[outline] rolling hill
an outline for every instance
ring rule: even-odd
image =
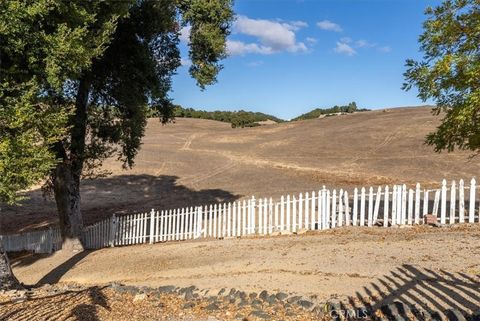
[[[113,173],[107,178],[83,181],[82,204],[87,224],[112,214],[145,211],[155,208],[168,208],[199,205],[226,200],[231,201],[245,197],[278,197],[283,194],[310,191],[325,185],[336,187],[351,188],[355,186],[420,182],[435,187],[442,178],[453,179],[470,178],[480,172],[480,164],[466,152],[436,154],[431,147],[424,144],[424,136],[435,128],[440,118],[432,115],[428,107],[378,110],[312,120],[291,122],[235,130],[227,123],[201,119],[178,118],[176,123],[163,126],[157,119],[150,119],[136,165],[132,170],[123,170],[120,163],[113,160],[106,161],[103,168]],[[40,190],[29,192],[31,199],[24,202],[22,207],[3,208],[1,227],[9,231],[17,230],[19,226],[37,227],[53,222],[56,218],[54,201],[43,199]]]

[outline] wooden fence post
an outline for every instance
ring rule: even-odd
[[[155,224],[154,226],[155,212],[153,208],[150,213],[150,228],[149,243],[152,244],[154,243],[154,238],[155,228],[154,230]]]
[[[280,231],[282,231],[284,230],[285,218],[285,202],[284,197],[282,194],[280,201]]]
[[[286,204],[286,229],[287,231],[291,231],[291,202],[290,195],[287,195]]]
[[[441,195],[441,220],[440,218],[441,224],[446,224],[446,214],[447,188],[447,183],[445,179],[444,178],[442,182]]]
[[[293,195],[292,198],[292,231],[295,232],[297,231],[297,201],[295,195]]]
[[[392,192],[392,213],[391,224],[392,226],[397,224],[397,199],[397,185],[393,185]]]
[[[316,196],[315,191],[312,191],[311,196],[311,210],[310,214],[311,220],[311,225],[310,223],[311,230],[315,230],[315,215],[316,203],[315,198]]]
[[[268,231],[268,229],[267,229],[269,225],[268,216],[268,202],[267,198],[264,198],[263,211],[263,219],[264,223],[263,232],[264,235],[267,235]]]
[[[455,222],[456,203],[456,184],[455,180],[453,180],[451,185],[450,198],[450,215],[449,220],[450,224],[454,224]]]
[[[310,218],[309,215],[309,194],[307,191],[305,194],[305,227],[308,231],[309,227]]]
[[[334,188],[332,195],[332,214],[331,212],[332,218],[331,222],[331,227],[334,228],[337,226],[336,211],[336,200],[337,196],[336,191]]]
[[[115,241],[116,231],[117,221],[116,216],[114,213],[110,219],[110,230],[109,241],[109,245],[110,247],[114,247],[115,245]]]
[[[353,203],[353,215],[352,219],[354,227],[355,226],[357,226],[358,208],[358,190],[355,186],[354,192]]]
[[[385,186],[384,199],[384,210],[383,225],[384,227],[388,227],[389,209],[389,186],[387,185]]]
[[[303,219],[303,195],[301,192],[299,195],[299,203],[298,201],[299,207],[299,218],[298,222],[299,226],[299,229],[302,229]]]
[[[343,189],[340,189],[338,196],[338,224],[336,224],[340,227],[343,226],[344,217],[343,212]]]
[[[424,216],[430,213],[428,211],[429,209],[429,191],[425,189],[424,188],[423,196],[424,194],[423,205],[423,216]]]
[[[407,191],[406,184],[403,184],[402,189],[402,205],[401,203],[402,218],[401,225],[405,225],[406,224],[407,214]]]
[[[371,222],[375,225],[376,224],[378,219],[379,209],[381,198],[381,187],[379,186],[377,190],[375,201],[374,211],[373,216],[373,222]]]
[[[414,208],[413,206],[414,198],[414,194],[412,189],[409,189],[408,192],[408,209],[407,224],[409,225],[413,225],[413,212]]]
[[[365,187],[362,187],[361,189],[360,206],[360,226],[364,226],[365,224],[365,191],[366,193]]]
[[[476,186],[476,182],[475,178],[472,178],[471,181],[470,188],[469,207],[469,223],[474,223],[475,206]]]
[[[415,217],[414,222],[415,224],[419,224],[420,222],[420,184],[418,183],[416,184],[415,193],[415,214],[414,212]]]
[[[465,206],[464,187],[464,180],[462,179],[460,179],[459,184],[459,223],[464,223],[465,221]]]
[[[368,227],[371,227],[373,224],[373,187],[370,187],[369,190],[368,207]]]
[[[324,228],[329,229],[330,227],[330,206],[331,202],[330,195],[330,191],[331,190],[327,189],[326,202],[325,214],[324,221]]]
[[[344,194],[344,199],[345,203],[344,207],[345,219],[345,224],[346,226],[350,226],[351,221],[350,218],[350,213],[349,200],[348,193],[345,189]]]

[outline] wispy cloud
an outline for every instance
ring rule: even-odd
[[[336,44],[334,50],[336,53],[343,54],[350,56],[356,55],[358,50],[362,49],[363,50],[373,48],[382,53],[387,53],[391,52],[391,47],[387,46],[380,46],[376,43],[370,42],[364,39],[356,40],[355,41],[348,37],[342,37]]]
[[[356,50],[349,45],[348,43],[340,41],[338,41],[337,43],[336,41],[336,46],[334,49],[335,52],[340,54],[344,54],[348,56],[352,56],[357,54]]]
[[[262,19],[252,19],[245,16],[238,16],[233,26],[234,33],[251,36],[256,38],[257,42],[252,42],[248,43],[240,40],[227,40],[227,50],[230,55],[242,55],[250,53],[262,54],[266,55],[285,51],[294,53],[299,52],[306,52],[308,49],[304,42],[297,42],[295,32],[301,28],[306,27],[308,24],[302,21],[286,22]]]
[[[190,67],[192,65],[192,61],[188,58],[181,58],[181,66],[188,67]]]
[[[307,37],[306,40],[306,42],[312,45],[316,44],[318,41],[316,38],[311,37]]]
[[[320,29],[330,31],[338,32],[342,32],[343,31],[342,27],[338,24],[328,20],[325,20],[317,22],[317,25]]]
[[[190,42],[190,38],[191,26],[188,26],[190,25],[184,27],[180,30],[180,34],[179,37],[180,41],[185,42],[183,43],[188,43]]]
[[[383,53],[390,53],[392,50],[393,49],[389,46],[380,46],[382,47],[378,47],[378,50]]]
[[[259,60],[255,61],[252,61],[245,64],[249,67],[258,67],[264,64],[264,62]]]

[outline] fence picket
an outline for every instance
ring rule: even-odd
[[[445,179],[442,181],[441,198],[441,224],[446,224],[446,206],[447,196],[447,183]]]
[[[292,198],[292,232],[297,232],[297,201],[295,195],[293,195]]]
[[[299,218],[298,222],[299,226],[299,229],[302,229],[303,219],[303,195],[301,192],[299,195],[299,203],[298,201],[299,209]]]
[[[268,229],[267,229],[269,225],[268,218],[268,202],[267,198],[264,198],[263,203],[263,220],[264,224],[263,229],[263,234],[266,235],[267,235]]]
[[[360,226],[364,226],[365,224],[365,191],[366,193],[365,187],[362,187],[361,189],[360,206]]]
[[[312,191],[311,196],[311,207],[310,216],[311,218],[310,229],[313,230],[315,229],[315,223],[316,205],[316,201],[315,197],[316,197],[315,191]]]
[[[419,224],[420,222],[420,184],[418,183],[416,184],[415,193],[415,214],[414,212],[415,217],[414,222],[415,224]]]
[[[464,180],[462,179],[460,179],[459,184],[459,223],[464,223],[465,221],[465,207],[464,188]]]
[[[373,223],[374,226],[377,223],[379,211],[381,198],[382,190],[381,192],[381,187],[379,186],[376,193],[374,210],[372,223]]]
[[[345,203],[344,207],[345,219],[345,224],[346,226],[350,226],[350,212],[349,203],[348,192],[346,191],[344,191],[344,199]]]
[[[476,186],[476,182],[475,178],[472,178],[471,181],[470,190],[469,209],[469,223],[474,223],[475,207]]]
[[[369,188],[368,207],[368,217],[367,226],[370,227],[373,225],[373,187],[371,187]]]
[[[449,220],[450,224],[454,224],[455,222],[456,203],[456,183],[454,179],[451,184],[450,197],[450,211]]]
[[[287,231],[291,231],[292,230],[291,225],[291,200],[290,195],[287,195],[286,204],[286,229]]]
[[[307,229],[308,230],[310,225],[309,208],[309,194],[307,191],[305,194],[305,229]]]
[[[335,228],[337,224],[336,215],[336,200],[337,196],[336,191],[334,188],[332,195],[332,225],[331,223],[332,228]]]
[[[352,221],[354,226],[357,226],[358,222],[357,220],[358,216],[358,190],[355,186],[353,200],[353,210]]]
[[[414,199],[414,191],[411,189],[409,189],[408,192],[408,210],[407,223],[408,225],[412,225],[413,223],[413,211],[414,203],[413,205]]]
[[[406,184],[403,184],[402,189],[402,201],[401,205],[402,215],[401,225],[406,225],[407,221],[407,191]]]
[[[343,226],[343,189],[340,189],[338,196],[338,224],[336,224],[340,227]]]
[[[383,225],[384,227],[388,227],[389,213],[389,186],[387,185],[385,186],[384,201],[384,210]]]
[[[283,194],[280,199],[280,231],[283,231],[285,228],[284,223],[285,225],[285,202]]]

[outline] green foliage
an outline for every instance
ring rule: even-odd
[[[352,102],[347,105],[343,106],[337,106],[337,105],[331,108],[317,108],[307,113],[301,115],[291,120],[294,121],[301,120],[314,119],[318,118],[322,115],[324,115],[328,116],[332,114],[341,113],[352,113],[357,112],[368,111],[369,110],[364,108],[362,109],[357,108],[356,102]]]
[[[435,101],[437,106],[433,110],[434,114],[445,113],[441,124],[435,132],[429,134],[426,139],[427,143],[434,146],[436,151],[446,150],[451,152],[456,148],[476,151],[480,150],[480,53],[480,2],[476,0],[449,0],[434,8],[429,8],[425,11],[428,17],[423,26],[425,32],[419,37],[420,49],[424,54],[423,61],[407,60],[406,64],[407,70],[404,75],[406,81],[402,88],[409,90],[414,86],[418,88],[418,96],[424,101],[431,99]]]
[[[0,2],[0,202],[14,203],[20,199],[17,192],[43,180],[50,172],[57,160],[51,148],[52,144],[65,138],[68,128],[68,118],[71,114],[71,105],[62,97],[65,90],[64,84],[70,78],[78,76],[82,70],[90,66],[92,58],[102,53],[105,44],[114,30],[117,17],[127,8],[125,4],[115,4],[116,9],[104,16],[105,20],[99,24],[96,18],[99,13],[100,3],[90,3],[82,8],[69,1],[51,1],[47,0],[27,1],[8,0]],[[94,32],[87,25],[97,23],[99,29]]]
[[[76,182],[84,170],[89,174],[106,158],[116,153],[126,166],[132,166],[145,130],[147,111],[153,108],[165,123],[173,116],[173,108],[168,96],[171,85],[171,77],[180,64],[178,35],[181,27],[188,24],[192,26],[189,55],[193,63],[190,72],[202,89],[207,85],[214,83],[221,67],[220,60],[225,57],[226,39],[233,16],[231,0],[165,0],[95,1],[39,0],[33,1],[5,0],[0,2],[0,146],[0,196],[2,200],[15,201],[16,192],[44,179],[58,161],[71,167]]]
[[[19,98],[6,95],[12,88],[5,88],[5,84],[0,85],[0,203],[5,202],[11,204],[17,202],[20,198],[17,192],[24,189],[44,179],[54,165],[55,161],[54,155],[50,149],[50,144],[65,136],[68,111],[60,106],[52,107],[37,101],[38,87],[33,81],[22,85],[17,85],[15,89],[24,92]]]
[[[241,127],[252,127],[259,126],[258,122],[263,121],[270,120],[274,121],[278,123],[283,121],[283,120],[271,115],[266,114],[258,112],[251,112],[242,110],[238,111],[215,111],[211,112],[202,110],[196,110],[192,108],[184,108],[178,105],[174,107],[173,117],[179,117],[192,118],[207,119],[231,123],[232,128]]]

